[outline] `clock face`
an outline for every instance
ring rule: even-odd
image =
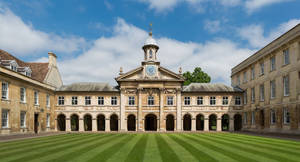
[[[149,66],[146,66],[146,71],[147,75],[152,76],[154,76],[156,72],[156,70],[155,66],[151,65],[147,65]]]

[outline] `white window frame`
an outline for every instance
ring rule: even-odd
[[[9,99],[9,86],[8,82],[2,82],[2,91],[1,96],[2,94],[2,99],[7,100]]]
[[[154,96],[148,96],[148,101],[147,99],[148,106],[150,106],[154,105]]]
[[[91,105],[91,96],[85,96],[85,105]]]
[[[173,98],[175,97],[171,96],[167,96],[167,105],[171,106],[175,104],[174,103],[173,100],[174,102]]]
[[[1,127],[4,128],[9,128],[9,110],[2,109],[1,116]],[[5,122],[5,126],[4,124]]]
[[[47,114],[46,119],[46,127],[49,128],[50,126],[50,120],[51,116],[48,112]]]
[[[289,76],[287,75],[288,76],[284,76],[283,79],[283,88],[284,96],[289,96],[290,92],[289,81]]]
[[[189,96],[185,96],[184,99],[184,105],[190,105],[191,103],[191,97]]]
[[[38,91],[34,91],[34,103],[35,105],[39,105],[39,92]]]
[[[242,101],[241,102],[241,97],[239,96],[235,96],[235,105],[241,105]]]
[[[50,108],[50,94],[46,94],[46,104],[47,108]]]
[[[261,84],[259,87],[260,91],[260,101],[264,101],[265,99],[265,94],[264,90],[265,92],[264,85],[265,84]]]
[[[246,105],[248,100],[247,96],[248,98],[247,94],[247,90],[245,90],[243,96],[244,96],[244,100],[242,101],[244,101],[244,105]]]
[[[290,64],[290,60],[289,49],[285,49],[284,51],[283,49],[283,65],[287,65]]]
[[[264,67],[264,62],[260,63],[260,75],[264,75],[264,70],[265,72]]]
[[[98,96],[98,105],[104,105],[104,97],[102,96]]]
[[[70,104],[74,105],[78,105],[78,96],[72,96],[72,100],[71,101],[72,103]]]
[[[255,103],[255,87],[251,88],[251,102],[254,103]]]
[[[198,96],[197,99],[197,105],[203,105],[204,103],[203,96]]]
[[[216,105],[216,97],[215,96],[211,96],[210,99],[210,105]]]
[[[270,98],[272,99],[276,98],[276,84],[275,80],[271,80],[273,81],[270,81]]]
[[[246,112],[244,112],[244,119],[243,117],[244,121],[243,119],[243,124],[246,125],[248,121],[247,117],[249,117],[247,115],[249,114]]]
[[[21,111],[20,114],[20,127],[22,128],[26,128],[26,112],[25,111]]]
[[[283,108],[283,116],[284,124],[290,124],[291,120],[290,122],[291,119],[290,112],[288,108]]]
[[[25,103],[26,103],[26,88],[22,87],[20,89],[20,102]]]
[[[112,96],[111,99],[111,105],[117,105],[117,97],[116,96]]]
[[[58,105],[64,105],[64,96],[58,96]]]
[[[276,57],[274,56],[270,58],[270,71],[272,71],[276,70]]]
[[[255,111],[252,111],[251,114],[251,124],[254,125],[255,125]]]
[[[246,83],[247,81],[247,72],[246,70],[243,74],[243,82]]]
[[[253,67],[251,67],[251,80],[254,80],[255,78],[255,68]]]
[[[229,104],[228,100],[228,96],[223,96],[222,103],[222,105],[228,105]]]
[[[135,97],[133,96],[129,96],[128,99],[128,105],[132,106],[135,105]]]
[[[276,123],[276,114],[275,110],[271,109],[270,112],[270,124],[272,125]]]

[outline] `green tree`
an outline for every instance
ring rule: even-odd
[[[185,78],[184,85],[189,85],[191,83],[210,83],[211,79],[211,78],[208,74],[203,71],[202,70],[200,67],[196,67],[192,73],[188,71],[187,71],[183,73],[183,77]]]

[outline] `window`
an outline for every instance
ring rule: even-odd
[[[210,96],[210,105],[216,105],[216,97],[212,96],[211,98]]]
[[[286,65],[290,63],[290,62],[289,58],[290,60],[289,55],[289,49],[285,49],[287,50],[283,50],[283,54],[284,60],[283,65]]]
[[[264,63],[260,63],[260,74],[263,75],[264,75]]]
[[[190,105],[190,97],[184,97],[184,105]]]
[[[98,96],[98,105],[104,105],[104,97],[102,96]]]
[[[197,105],[203,105],[203,97],[202,96],[198,96],[197,99]]]
[[[272,80],[270,83],[270,95],[271,99],[274,99],[276,96],[276,85],[275,80]]]
[[[260,85],[260,101],[264,101],[264,85],[262,85],[264,84]]]
[[[247,123],[247,119],[248,121],[247,116],[247,112],[244,112],[244,123],[246,126]]]
[[[117,105],[117,98],[118,97],[115,96],[111,97],[111,105]]]
[[[255,111],[252,111],[251,120],[251,124],[254,125],[255,125]]]
[[[254,80],[255,78],[255,70],[253,66],[251,69],[251,80]]]
[[[8,99],[8,83],[6,82],[2,82],[2,99]]]
[[[91,97],[89,96],[85,96],[85,105],[91,105]]]
[[[173,96],[167,96],[167,105],[173,105]]]
[[[235,96],[235,105],[241,105],[241,97],[239,96]]]
[[[22,111],[20,114],[20,126],[21,128],[25,128],[26,126],[26,112]]]
[[[247,81],[247,71],[245,71],[243,75],[243,82],[246,83]]]
[[[290,122],[290,113],[288,109],[289,108],[284,108],[283,110],[283,114],[284,124],[289,124]]]
[[[49,109],[50,105],[50,95],[48,93],[46,96],[46,105]]]
[[[270,63],[270,71],[272,71],[276,70],[276,63],[275,56],[273,56],[272,58],[271,56]]]
[[[17,66],[13,65],[11,65],[11,70],[16,71],[17,71]]]
[[[78,97],[76,96],[72,96],[72,105],[77,105],[78,103]]]
[[[35,105],[39,105],[39,96],[38,91],[34,91],[34,103]]]
[[[31,77],[31,72],[27,72],[26,70],[25,74],[26,76]]]
[[[58,105],[64,105],[64,96],[59,96],[58,99]]]
[[[24,103],[26,102],[26,89],[23,87],[21,87],[20,90],[20,101]]]
[[[237,85],[240,85],[240,76],[238,74],[237,79]]]
[[[129,96],[129,102],[128,100],[129,104],[130,105],[135,105],[135,97],[133,96]]]
[[[270,113],[270,122],[271,124],[275,124],[276,122],[276,115],[275,110],[271,110]]]
[[[223,98],[222,104],[224,105],[228,105],[228,98],[229,97],[225,96]]]
[[[283,77],[283,85],[284,87],[283,86],[284,90],[284,96],[289,96],[289,78],[290,77],[287,76]]]
[[[152,96],[148,96],[148,105],[154,105],[154,97]]]
[[[247,99],[247,90],[245,90],[243,95],[244,97],[244,104],[246,105],[248,100]]]
[[[46,127],[49,128],[50,126],[50,114],[47,114],[46,123]]]
[[[255,88],[251,88],[251,102],[254,103],[255,101]]]
[[[7,110],[2,110],[2,128],[8,128],[9,127],[8,122],[9,124],[9,111]]]

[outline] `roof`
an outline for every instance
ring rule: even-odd
[[[0,60],[15,60],[20,67],[30,67],[31,71],[32,71],[31,78],[38,81],[43,82],[48,72],[48,63],[30,63],[22,61],[19,59],[15,57],[9,53],[5,51],[0,49]]]
[[[183,92],[244,92],[239,88],[237,87],[233,87],[229,86],[219,83],[214,83],[216,84],[210,83],[192,83],[187,86],[184,86],[183,88]]]
[[[73,83],[69,85],[64,85],[60,87],[57,91],[69,91],[86,92],[114,92],[118,91],[118,89],[114,87],[109,85],[108,83],[90,82],[79,82],[77,83]]]

